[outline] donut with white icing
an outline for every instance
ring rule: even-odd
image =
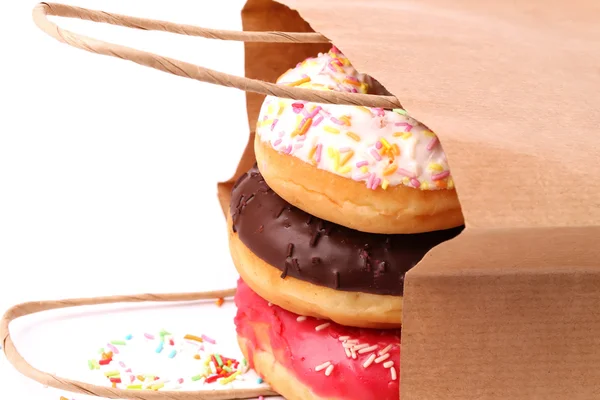
[[[446,156],[436,135],[424,125],[409,116],[401,109],[390,110],[344,105],[320,104],[268,96],[263,103],[256,129],[255,150],[258,166],[269,185],[284,199],[314,216],[360,231],[378,233],[418,233],[457,227],[464,223],[463,217]],[[364,74],[359,73],[342,53],[334,47],[331,51],[306,60],[284,74],[277,80],[278,84],[314,89],[361,93],[382,92],[376,81]]]
[[[288,400],[398,400],[399,394],[400,331],[350,328],[333,323],[292,313],[268,302],[252,291],[244,282],[240,279],[235,298],[237,313],[234,321],[241,350],[252,368],[276,391]]]

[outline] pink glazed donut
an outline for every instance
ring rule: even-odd
[[[289,400],[398,400],[399,394],[400,331],[351,328],[334,323],[294,314],[267,302],[251,290],[243,281],[239,279],[235,302],[238,309],[235,321],[239,344],[251,367],[276,391]]]

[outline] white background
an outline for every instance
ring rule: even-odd
[[[217,203],[216,182],[230,178],[245,144],[248,130],[243,92],[200,83],[113,58],[91,54],[60,43],[40,31],[32,22],[31,11],[37,1],[4,1],[0,27],[0,314],[16,303],[35,300],[149,292],[181,292],[234,287],[237,277],[228,253],[224,218]],[[179,325],[180,330],[195,327],[203,319],[198,307],[171,307],[132,311],[120,316],[103,312],[53,320],[53,316],[14,325],[15,340],[29,361],[51,372],[70,371],[74,349],[97,349],[97,340],[120,331],[148,329],[148,322]],[[73,31],[165,55],[237,75],[243,75],[243,47],[242,43],[214,41],[54,18],[59,25]],[[125,14],[224,29],[241,29],[240,11],[244,0],[227,1],[69,0],[68,4]],[[0,360],[0,398],[12,400],[82,398],[47,389],[15,372],[1,355]],[[230,330],[234,310],[230,305],[216,317]]]

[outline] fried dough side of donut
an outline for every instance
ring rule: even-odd
[[[317,217],[363,232],[393,234],[404,234],[428,232],[461,226],[464,221],[457,194],[454,189],[434,190],[421,190],[401,185],[375,190],[367,189],[364,184],[317,168],[295,157],[278,152],[256,136],[255,149],[258,168],[269,186],[280,196],[293,205]]]

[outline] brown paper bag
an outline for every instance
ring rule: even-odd
[[[600,8],[595,0],[502,2],[458,0],[353,1],[281,0],[299,13],[271,0],[249,0],[242,14],[244,30],[318,31],[333,41],[364,72],[371,74],[398,97],[409,113],[438,133],[449,158],[468,227],[459,237],[434,249],[405,277],[401,372],[402,400],[449,399],[597,399],[600,392],[600,274],[600,184],[593,174],[600,156],[600,144],[595,131],[600,125],[600,50]],[[127,26],[203,36],[207,30],[160,21],[144,20],[58,5],[42,5],[34,12],[38,26],[57,39],[92,52],[119,57],[174,74],[227,86],[246,87],[257,82],[237,80],[190,64],[77,35],[57,28],[44,18],[46,12]],[[27,376],[63,389],[123,398],[127,392],[57,378],[32,368],[17,352],[8,334],[8,322],[20,316],[51,308],[108,302],[211,297],[214,293],[124,296],[17,305],[0,322],[0,340],[3,336],[8,359]],[[272,81],[290,66],[329,47],[322,44],[252,44],[246,44],[246,76]],[[251,136],[234,178],[218,186],[223,211],[228,207],[232,182],[254,162]],[[255,123],[262,96],[248,94],[249,124]],[[179,399],[198,398],[198,393],[184,392],[168,395]],[[163,394],[147,393],[144,398],[156,398]],[[210,32],[211,37],[225,36],[223,32]]]
[[[329,37],[359,70],[375,77],[400,100],[409,113],[438,133],[449,158],[468,227],[459,237],[432,250],[421,263],[407,274],[405,286],[401,370],[401,400],[464,399],[593,399],[600,393],[600,247],[600,180],[594,176],[600,157],[600,68],[600,8],[594,0],[499,2],[423,0],[415,1],[364,1],[280,0],[299,13],[269,0],[249,0],[242,15],[244,30],[314,31]],[[273,82],[279,74],[303,59],[324,50],[320,45],[285,46],[259,43],[246,45],[246,75]],[[250,126],[255,125],[262,96],[247,94]],[[251,135],[248,149],[240,163],[238,175],[254,161]],[[219,187],[223,207],[228,204],[231,181]]]

